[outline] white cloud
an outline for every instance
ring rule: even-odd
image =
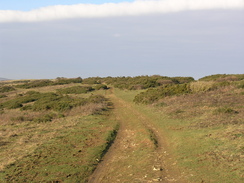
[[[160,13],[166,13],[183,11],[190,10],[197,10],[220,9],[239,9],[244,8],[244,0],[139,0],[129,3],[130,2],[117,3],[108,3],[100,5],[92,4],[63,5],[51,6],[38,9],[26,12],[20,11],[4,10],[0,10],[0,22],[22,22],[41,21],[61,19],[70,18],[88,18],[99,17],[122,16],[141,15],[145,14]]]

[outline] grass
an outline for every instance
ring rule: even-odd
[[[80,83],[75,83],[59,86],[51,86],[32,89],[18,89],[4,93],[4,97],[0,98],[1,105],[0,135],[1,133],[0,144],[0,180],[3,182],[85,182],[96,167],[100,158],[105,154],[115,137],[118,129],[117,123],[109,117],[111,105],[102,95],[90,94],[83,94],[61,95],[56,93],[57,89],[68,87],[82,86]],[[79,101],[85,101],[80,106]]]
[[[116,135],[117,128],[114,121],[110,121],[103,117],[99,116],[87,116],[68,120],[75,120],[74,125],[66,126],[66,128],[61,128],[56,131],[56,135],[39,146],[32,152],[19,159],[18,161],[12,163],[3,169],[0,177],[7,182],[46,182],[50,181],[81,182],[86,182],[87,178],[93,171],[98,163],[97,159],[100,159],[104,154]],[[41,135],[46,135],[51,132],[45,132]]]
[[[185,174],[189,182],[234,182],[238,183],[244,181],[244,164],[243,160],[244,152],[244,143],[243,139],[244,135],[243,116],[244,116],[242,90],[228,86],[223,88],[203,93],[198,93],[180,96],[167,97],[154,104],[148,105],[137,105],[137,109],[150,118],[152,122],[165,136],[171,147],[171,152],[176,159],[177,163]],[[126,100],[132,102],[136,93],[134,92],[116,90],[116,95]]]
[[[116,96],[123,99],[114,106],[102,95],[110,96],[112,90],[102,90],[92,91],[92,94],[76,94],[58,95],[56,90],[68,87],[84,86],[80,83],[64,85],[49,86],[33,89],[10,89],[4,88],[4,94],[0,95],[0,145],[0,179],[4,182],[86,182],[89,176],[94,170],[98,163],[107,151],[117,134],[117,120],[122,120],[129,130],[125,131],[124,145],[125,149],[114,163],[114,167],[121,167],[120,171],[143,177],[148,170],[149,160],[153,158],[150,154],[158,143],[154,132],[144,126],[141,121],[146,120],[152,124],[164,137],[170,149],[166,151],[176,158],[170,161],[176,162],[189,182],[211,182],[240,183],[244,181],[244,164],[243,160],[244,154],[244,125],[243,121],[244,113],[243,82],[236,78],[224,78],[217,76],[216,80],[193,82],[189,84],[193,92],[182,95],[165,96],[148,105],[141,104],[137,105],[133,103],[135,96],[146,90],[124,90],[114,89]],[[115,168],[109,175],[119,179],[120,173]],[[114,107],[116,115],[111,117],[109,110]],[[87,101],[79,106],[76,102],[81,100]],[[129,176],[124,178],[129,182],[134,181]],[[66,106],[66,103],[72,104],[72,107]],[[8,83],[7,85],[14,87],[14,84]],[[33,110],[35,106],[41,110]],[[32,90],[40,92],[35,94]],[[30,96],[26,98],[28,91]],[[54,103],[50,106],[50,100]],[[133,152],[129,157],[129,152]]]

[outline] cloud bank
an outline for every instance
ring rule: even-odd
[[[74,18],[92,18],[105,17],[126,16],[143,15],[147,14],[160,13],[170,13],[182,11],[195,10],[200,10],[223,9],[244,9],[244,0],[138,0],[130,3],[129,2],[117,3],[108,3],[99,5],[93,4],[62,5],[53,6],[45,7],[26,12],[22,11],[6,10],[0,10],[0,22],[26,22],[45,21],[61,19]]]

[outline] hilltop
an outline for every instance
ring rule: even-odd
[[[2,82],[0,86],[0,179],[6,182],[126,182],[217,182],[230,182],[241,183],[244,179],[243,149],[244,125],[243,121],[244,117],[244,74],[218,74],[201,78],[197,81],[190,77],[171,77],[155,75],[151,76],[123,77],[59,78],[50,80],[46,79],[38,80],[19,80]]]

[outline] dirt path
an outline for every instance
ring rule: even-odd
[[[174,161],[167,150],[168,148],[167,144],[163,136],[152,124],[146,115],[143,114],[136,110],[130,103],[111,95],[110,97],[114,105],[114,113],[112,117],[120,123],[120,128],[117,137],[115,141],[89,180],[89,183],[96,183],[132,182],[186,182],[181,178],[183,177],[176,167]]]

